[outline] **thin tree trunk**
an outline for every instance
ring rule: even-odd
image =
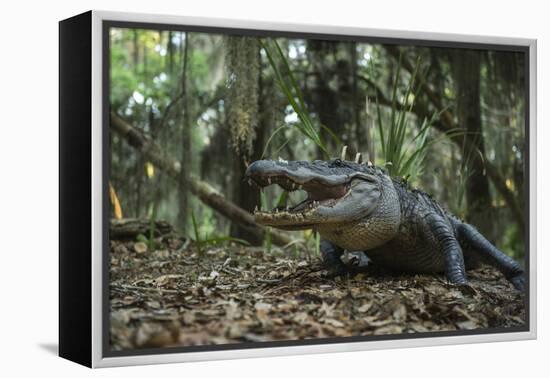
[[[168,64],[168,71],[170,75],[173,73],[174,57],[174,46],[172,42],[173,35],[173,31],[169,31],[168,34],[167,46]]]
[[[181,161],[182,167],[178,181],[178,187],[179,191],[178,196],[179,202],[178,225],[183,235],[186,233],[186,229],[189,212],[188,190],[187,185],[189,181],[191,154],[191,129],[189,113],[189,91],[187,79],[189,75],[189,51],[190,37],[188,33],[185,33],[185,45],[183,59],[183,68],[181,81],[182,91],[182,107],[183,117],[181,143]]]
[[[361,114],[362,102],[359,96],[357,79],[357,73],[358,69],[357,64],[357,43],[350,43],[349,46],[351,83],[352,87],[352,95],[353,127],[355,132],[356,138],[353,144],[354,149],[358,152],[367,150],[367,142],[365,126],[361,121]],[[354,133],[350,133],[351,136]]]
[[[256,135],[253,143],[251,155],[248,158],[252,161],[261,159],[266,134],[271,127],[270,122],[270,112],[268,108],[276,105],[269,102],[268,98],[271,98],[264,93],[264,84],[261,76],[258,71],[258,124],[256,128]],[[255,187],[251,187],[241,179],[234,187],[234,196],[237,200],[237,204],[250,212],[260,203],[260,193],[259,189]],[[263,239],[258,238],[252,233],[244,229],[240,229],[237,227],[233,227],[232,234],[240,238],[247,240],[255,245],[262,245]],[[236,160],[236,172],[239,172],[238,177],[244,177],[246,167],[240,158]],[[259,48],[257,51],[258,66],[260,67],[261,59]]]
[[[339,98],[350,96],[350,92],[351,88],[341,86],[341,82],[345,75],[349,74],[349,70],[342,70],[335,64],[332,66],[326,58],[335,49],[340,46],[320,40],[308,40],[307,45],[307,54],[315,72],[313,84],[304,94],[306,97],[306,101],[319,116],[319,122],[324,126],[331,130],[334,134],[340,137],[346,136],[345,121],[342,116],[342,111],[338,108]],[[320,133],[327,146],[329,151],[336,151],[336,145],[334,141],[326,130],[321,129]],[[335,77],[339,86],[338,91],[334,91],[329,84]],[[323,153],[319,148],[318,155],[323,157]],[[348,143],[344,139],[343,143]]]
[[[227,124],[233,144],[232,154],[232,199],[241,207],[251,212],[259,202],[257,191],[249,188],[243,179],[247,163],[254,159],[258,145],[259,100],[260,68],[260,47],[257,40],[244,37],[228,37],[226,41],[226,55],[227,71],[230,84],[227,100]],[[231,235],[246,240],[255,245],[261,244],[263,240],[249,230],[238,224],[231,224]],[[259,144],[264,144],[262,139]]]
[[[137,181],[136,186],[136,194],[135,212],[136,219],[140,217],[141,208],[142,204],[143,168],[143,158],[139,155],[136,160],[135,172],[135,176]]]
[[[134,73],[137,74],[137,70],[139,59],[139,50],[138,31],[134,29],[133,34],[133,63]]]
[[[453,69],[455,85],[457,96],[457,109],[456,114],[459,125],[466,129],[466,133],[463,137],[464,141],[463,152],[468,174],[468,178],[466,182],[466,198],[468,209],[468,220],[474,224],[486,235],[492,239],[494,235],[491,219],[491,196],[489,190],[489,184],[483,162],[485,151],[481,119],[480,93],[481,57],[479,51],[469,50],[459,50],[454,53],[453,62]]]
[[[365,129],[366,141],[366,145],[367,155],[364,159],[364,161],[368,161],[374,164],[376,156],[375,155],[374,132],[374,116],[373,109],[371,101],[368,97],[365,97],[365,110],[364,125],[361,126]]]

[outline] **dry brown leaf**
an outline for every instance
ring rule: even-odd
[[[324,323],[330,325],[334,327],[344,327],[345,325],[344,323],[338,320],[330,318],[326,319],[324,319]]]
[[[361,313],[366,313],[372,306],[372,302],[367,302],[358,308],[357,311]]]
[[[339,281],[327,279],[316,261],[294,260],[275,247],[269,255],[257,247],[227,246],[208,249],[201,261],[193,249],[175,250],[176,246],[185,246],[180,239],[159,238],[159,249],[151,253],[135,253],[135,241],[110,241],[111,254],[110,281],[111,333],[110,338],[113,349],[120,350],[148,346],[201,345],[250,341],[285,340],[362,335],[385,334],[518,326],[525,324],[525,312],[521,296],[514,291],[499,272],[491,268],[484,268],[470,272],[470,281],[477,294],[473,296],[465,294],[450,285],[439,275],[395,276],[374,272]]]
[[[142,242],[136,242],[133,247],[135,252],[139,254],[141,254],[147,252],[148,248],[146,243]]]

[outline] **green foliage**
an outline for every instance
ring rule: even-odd
[[[111,82],[117,83],[111,87],[111,102],[114,110],[125,109],[122,114],[132,116],[132,118],[147,118],[147,111],[153,108],[162,109],[169,103],[170,99],[166,94],[171,92],[177,83],[177,77],[166,70],[166,57],[160,52],[163,48],[163,39],[160,33],[147,30],[112,29],[111,34]]]
[[[266,227],[266,231],[264,235],[264,243],[263,243],[267,253],[269,254],[271,252],[272,244],[272,240],[271,227]],[[261,208],[264,209],[268,208],[268,205],[266,195],[264,191],[260,191],[260,200]]]
[[[467,183],[474,173],[469,168],[472,157],[471,152],[470,154],[465,151],[463,145],[462,152],[462,158],[460,168],[457,173],[456,179],[455,192],[454,196],[456,199],[455,204],[456,210],[459,215],[466,213],[466,200],[465,202],[466,195]]]
[[[413,90],[417,76],[421,60],[417,60],[414,70],[410,78],[401,101],[399,101],[398,85],[401,76],[401,55],[393,82],[389,122],[384,122],[380,105],[377,100],[377,126],[380,138],[380,147],[385,164],[390,175],[408,178],[415,178],[420,175],[429,145],[428,137],[431,125],[435,118],[435,114],[431,119],[424,119],[419,129],[410,142],[406,141],[407,133],[411,130],[409,114],[413,110],[415,94]]]
[[[502,246],[502,250],[511,256],[517,259],[523,259],[525,254],[525,245],[517,224],[510,224],[506,229],[504,234]]]
[[[204,256],[205,248],[229,242],[233,242],[244,245],[251,245],[248,241],[241,239],[228,236],[217,236],[211,237],[206,234],[202,237],[200,232],[200,228],[197,222],[194,212],[192,210],[191,214],[194,236],[193,240],[197,249],[198,256],[201,260]]]
[[[315,254],[316,256],[320,256],[321,255],[320,250],[320,235],[317,231],[315,234]]]
[[[150,204],[149,209],[149,229],[147,235],[141,234],[136,235],[136,241],[145,243],[147,246],[147,250],[151,252],[156,250],[160,246],[155,239],[156,226],[157,212],[157,207],[156,201],[152,200]]]
[[[340,144],[339,138],[329,129],[322,126],[316,127],[308,112],[303,96],[290,67],[289,63],[276,40],[270,40],[260,41],[261,46],[265,52],[276,79],[277,83],[289,102],[300,121],[294,125],[304,136],[316,144],[327,157],[331,156],[320,134],[320,129],[322,128],[328,131],[331,136]],[[286,126],[282,126],[275,130],[273,134],[271,135],[265,148],[269,145],[274,135],[282,130]],[[278,66],[282,66],[287,77],[286,80],[282,70]]]
[[[400,94],[398,90],[402,65],[402,55],[400,55],[392,87],[391,107],[389,109],[389,117],[383,117],[381,106],[377,100],[376,107],[377,114],[376,123],[380,140],[380,148],[386,169],[390,175],[413,180],[418,179],[423,172],[425,160],[431,147],[436,143],[440,143],[449,138],[465,134],[463,130],[457,129],[451,130],[438,137],[431,137],[432,126],[445,109],[433,113],[430,118],[424,118],[418,129],[411,125],[411,116],[418,93],[421,89],[423,82],[417,83],[420,69],[420,58],[418,58],[400,100]]]
[[[156,249],[157,245],[154,239],[152,240],[147,236],[141,233],[136,236],[136,241],[145,243],[147,246],[147,250],[149,251],[153,251]]]
[[[320,250],[320,235],[317,231],[309,230],[305,232],[305,239],[303,243],[303,250],[307,255],[308,259],[311,259],[311,251],[313,251],[313,255],[317,257],[321,257]]]

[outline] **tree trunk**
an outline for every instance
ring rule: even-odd
[[[350,97],[351,86],[342,85],[342,71],[347,71],[346,74],[349,74],[349,70],[344,69],[343,64],[339,67],[337,62],[331,62],[331,52],[340,46],[320,40],[307,40],[307,54],[314,71],[314,78],[313,83],[304,94],[306,97],[306,101],[319,116],[319,122],[341,138],[347,137],[344,126],[345,121],[342,116],[342,109],[338,107],[341,97],[346,96]],[[336,151],[336,146],[334,141],[326,130],[321,129],[320,133],[329,151]],[[338,93],[330,87],[331,82],[337,86],[339,90]],[[319,148],[319,157],[324,157],[323,153]],[[346,144],[346,139],[342,141]],[[341,91],[343,88],[346,92]]]
[[[228,71],[228,81],[230,85],[227,100],[227,123],[233,144],[232,157],[232,198],[237,205],[251,212],[259,203],[259,195],[257,190],[252,188],[243,180],[247,162],[258,158],[258,151],[263,143],[263,137],[258,135],[260,85],[260,47],[257,40],[244,37],[228,37],[226,41],[226,60]],[[232,236],[246,240],[255,245],[259,245],[263,242],[263,238],[259,238],[258,234],[239,224],[232,222],[230,232]]]
[[[491,239],[495,236],[491,226],[491,210],[492,206],[488,180],[485,170],[483,160],[485,153],[481,119],[480,92],[481,52],[473,50],[456,50],[453,57],[453,68],[454,80],[457,97],[456,115],[459,123],[467,132],[464,136],[463,157],[468,177],[466,181],[466,198],[468,210],[468,220],[479,228],[482,233]]]

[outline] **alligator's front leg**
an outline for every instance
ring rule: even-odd
[[[320,243],[320,251],[324,266],[328,271],[331,276],[339,276],[347,274],[349,272],[347,267],[340,258],[345,250],[328,241],[323,239]]]

